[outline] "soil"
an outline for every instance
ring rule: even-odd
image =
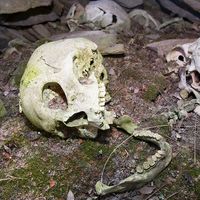
[[[20,76],[36,46],[19,47],[17,52],[5,56],[5,54],[0,55],[0,98],[4,103],[7,113],[1,120],[0,135],[0,200],[17,200],[50,199],[54,200],[74,199],[67,196],[70,189],[74,195],[76,200],[88,199],[111,200],[145,200],[162,200],[167,199],[186,200],[200,200],[200,157],[199,116],[193,112],[188,113],[188,117],[182,118],[170,127],[168,119],[162,113],[175,112],[178,99],[174,96],[178,95],[178,77],[166,74],[168,66],[163,57],[159,57],[155,52],[144,47],[151,42],[178,38],[198,38],[199,34],[188,22],[180,22],[168,26],[160,31],[156,31],[152,29],[146,29],[139,25],[132,26],[132,34],[120,36],[121,40],[124,44],[126,49],[125,55],[119,56],[104,56],[104,63],[109,75],[109,81],[108,90],[112,98],[106,107],[110,110],[114,110],[117,116],[129,115],[138,126],[149,129],[165,137],[173,149],[173,157],[169,166],[148,184],[141,188],[118,194],[113,194],[101,197],[96,194],[94,187],[97,181],[100,180],[103,167],[108,157],[115,147],[125,140],[129,135],[113,127],[108,131],[99,133],[98,138],[93,140],[71,137],[64,140],[41,131],[34,127],[18,109],[19,102],[18,93]],[[120,147],[112,156],[106,167],[103,177],[106,184],[114,184],[133,173],[136,165],[155,152],[155,147],[147,143],[132,138]]]

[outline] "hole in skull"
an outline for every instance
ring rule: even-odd
[[[112,23],[117,23],[117,16],[116,15],[112,15]]]
[[[72,123],[75,125],[73,126],[78,126],[81,124],[77,124],[81,122],[81,119],[86,120],[87,118],[87,117],[86,113],[82,111],[83,112],[80,112],[76,113],[69,118],[65,123],[67,124]]]
[[[178,58],[180,61],[184,62],[185,60],[183,55],[179,55]]]
[[[190,83],[193,88],[196,89],[200,90],[200,74],[196,71],[192,71],[190,74],[191,78]]]
[[[53,109],[57,109],[66,110],[68,106],[68,104],[67,99],[63,90],[59,84],[54,82],[52,82],[44,85],[42,93],[43,97],[43,100],[48,108]]]

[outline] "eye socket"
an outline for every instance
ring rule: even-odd
[[[185,59],[183,55],[179,55],[178,57],[178,61],[179,60],[183,62],[185,61]]]

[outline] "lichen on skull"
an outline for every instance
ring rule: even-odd
[[[20,102],[22,110],[29,120],[37,127],[49,132],[63,136],[65,135],[65,131],[63,127],[74,127],[78,129],[81,136],[92,137],[96,137],[97,129],[108,129],[113,120],[114,114],[106,110],[105,107],[106,85],[108,82],[106,70],[102,63],[102,55],[98,52],[96,44],[86,39],[80,38],[74,39],[67,39],[45,44],[36,49],[29,61],[26,69],[21,81],[20,90]],[[38,71],[35,76],[28,76],[34,71]]]

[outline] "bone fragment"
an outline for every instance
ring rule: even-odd
[[[78,32],[73,32],[56,35],[51,36],[48,40],[52,41],[69,38],[73,38],[80,37],[88,39],[96,43],[98,47],[98,48],[102,55],[109,55],[124,54],[125,52],[124,45],[122,44],[118,44],[117,34],[112,33],[108,33],[101,31],[76,31]]]
[[[170,146],[161,135],[161,140],[158,141],[155,137],[155,136],[151,131],[145,130],[136,131],[135,129],[135,125],[128,116],[123,116],[120,118],[115,120],[114,122],[118,128],[124,129],[127,133],[131,134],[135,137],[139,139],[153,143],[160,149],[156,154],[152,156],[152,161],[147,162],[149,161],[143,163],[143,166],[140,166],[140,165],[136,167],[136,173],[119,182],[118,184],[109,186],[103,183],[103,180],[97,182],[96,186],[96,190],[99,195],[104,195],[115,192],[121,192],[141,187],[141,186],[150,181],[157,175],[170,163],[172,156],[172,150]],[[156,165],[154,166],[155,161]]]
[[[165,40],[151,43],[147,45],[146,44],[146,48],[148,48],[156,52],[157,52],[158,56],[164,57],[163,56],[167,55],[167,52],[168,54],[170,50],[177,45],[182,45],[182,44],[194,42],[197,39],[167,39],[169,40]]]

